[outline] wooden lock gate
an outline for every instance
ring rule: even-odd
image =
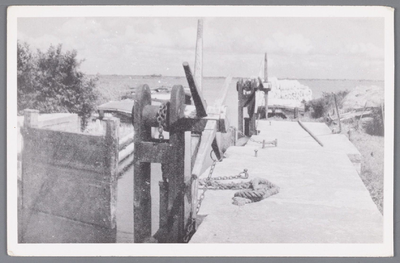
[[[167,106],[164,130],[169,132],[169,140],[151,138],[151,128],[160,126],[158,119],[160,106],[152,104],[150,88],[146,84],[137,89],[132,115],[135,134],[134,139],[135,146],[134,151],[134,243],[148,242],[151,237],[151,198],[150,189],[151,163],[161,163],[163,181],[159,182],[160,192],[160,218],[159,229],[153,237],[158,243],[182,243],[186,238],[188,227],[197,227],[192,225],[196,218],[198,177],[204,169],[204,163],[212,148],[220,160],[221,156],[216,137],[216,132],[227,132],[226,107],[207,114],[207,107],[201,93],[197,88],[188,63],[183,63],[194,105],[185,105],[185,93],[182,86],[172,86],[170,101],[165,102]]]

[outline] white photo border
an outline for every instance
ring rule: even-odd
[[[290,257],[304,256],[321,257],[372,257],[393,256],[393,224],[394,126],[394,8],[379,6],[13,6],[8,8],[7,17],[7,236],[8,254],[12,256],[159,256],[175,257],[180,256],[252,257],[281,256]],[[377,17],[384,18],[385,44],[385,125],[384,200],[384,238],[383,243],[373,244],[202,244],[53,244],[18,244],[17,204],[17,93],[17,19],[23,17],[322,17]]]

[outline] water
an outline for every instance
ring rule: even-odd
[[[167,76],[153,77],[148,76],[110,75],[99,75],[98,87],[101,92],[102,93],[107,95],[108,100],[118,100],[121,95],[141,85],[146,84],[152,89],[158,88],[162,86],[166,86],[170,87],[176,85],[188,86],[187,81],[185,77],[171,77]],[[313,98],[321,97],[324,92],[336,92],[345,90],[350,91],[358,86],[363,85],[369,86],[372,85],[376,85],[384,88],[384,81],[357,80],[328,80],[306,79],[299,80],[299,82],[304,85],[310,87],[313,93]],[[223,86],[225,79],[222,77],[207,77],[203,79],[203,95],[208,105],[213,105],[217,99],[221,98]],[[228,114],[229,123],[233,126],[237,126],[237,100],[236,83],[240,78],[233,78],[230,84],[228,95],[224,103],[228,108]]]

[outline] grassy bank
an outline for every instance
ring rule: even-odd
[[[341,123],[341,133],[348,135],[350,140],[360,152],[362,156],[362,166],[360,176],[369,192],[372,199],[382,214],[383,212],[383,191],[384,169],[384,137],[375,135],[383,135],[383,125],[381,109],[374,109],[371,117],[362,119],[364,120],[359,123],[358,119],[354,118]],[[306,112],[303,121],[316,121],[323,122],[327,120],[327,114],[332,111],[332,99],[330,94],[327,95],[319,99],[309,102],[309,108],[313,110]],[[339,109],[341,108],[343,99],[347,94],[347,92],[336,93],[338,100]],[[332,121],[329,125],[332,130],[339,131],[338,123]]]
[[[360,152],[362,156],[362,168],[360,176],[364,183],[370,194],[372,199],[377,206],[380,212],[383,213],[383,192],[384,170],[384,137],[378,136],[374,136],[367,134],[363,132],[353,132],[351,135],[351,140],[352,142]]]

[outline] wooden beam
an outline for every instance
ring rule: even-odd
[[[126,158],[130,155],[133,154],[134,148],[134,143],[132,142],[131,144],[127,145],[127,147],[119,151],[118,155],[118,159],[119,161],[120,162]]]
[[[215,137],[212,143],[212,145],[211,145],[213,150],[215,154],[217,159],[220,160],[222,159],[223,155],[223,154],[216,138],[217,137]]]
[[[322,142],[306,127],[299,119],[298,121],[299,125],[308,133],[309,133],[312,138],[323,147],[324,146]]]
[[[151,170],[150,163],[141,162],[139,158],[142,153],[138,151],[138,147],[135,147],[134,152],[134,196],[134,243],[141,243],[151,236],[151,202],[150,179]],[[145,125],[142,116],[143,109],[147,105],[151,105],[151,94],[148,86],[144,85],[137,89],[132,111],[134,128],[134,142],[151,141],[151,128]]]
[[[170,127],[174,130],[189,130],[193,132],[200,133],[203,131],[206,125],[208,120],[214,120],[218,122],[217,129],[218,132],[226,133],[229,129],[229,124],[227,116],[227,107],[225,106],[216,107],[212,112],[208,112],[206,117],[200,118],[196,117],[196,108],[192,105],[186,105],[184,112],[184,118],[180,118],[174,127]],[[208,107],[209,109],[214,107]]]
[[[214,102],[215,107],[219,107],[223,105],[224,105],[225,102],[229,91],[230,83],[232,82],[232,78],[233,77],[230,76],[226,77],[222,88],[222,96],[218,99],[217,99],[215,103]]]
[[[264,82],[268,83],[268,60],[267,53],[265,53],[264,60]]]
[[[166,238],[164,241],[168,243],[182,243],[184,234],[186,216],[186,200],[185,196],[186,192],[186,187],[185,182],[190,179],[190,132],[171,130],[170,133],[169,142],[172,146],[172,150],[168,152],[168,162],[164,163],[163,168],[163,174],[168,180],[168,194],[166,202],[167,204],[167,212],[168,216],[166,221],[166,225],[162,228],[165,233]],[[183,115],[183,106],[185,102],[185,94],[182,87],[174,86],[171,92],[170,111],[170,115],[169,116],[171,123],[176,123]]]
[[[136,151],[134,151],[140,155],[136,157],[136,161],[137,160],[141,162],[158,163],[167,163],[169,162],[171,158],[170,158],[172,147],[169,143],[164,143],[142,142],[137,142],[136,141],[135,146]]]
[[[196,111],[197,117],[201,118],[207,116],[207,112],[206,111],[207,107],[206,103],[203,98],[200,91],[197,86],[194,79],[188,63],[184,61],[183,66],[188,83],[192,96],[193,101],[196,108]]]
[[[200,19],[198,20],[197,33],[196,48],[195,55],[195,59],[194,74],[195,82],[199,91],[202,91],[203,86],[202,88],[203,66],[203,21],[204,20]]]
[[[192,134],[191,139],[191,169],[192,171],[195,163],[196,157],[197,156],[200,144],[200,136],[197,134]]]
[[[237,82],[238,100],[238,132],[240,137],[243,137],[244,132],[243,129],[243,100],[243,81],[241,78],[241,80]]]
[[[341,133],[342,128],[341,126],[340,115],[337,102],[336,94],[332,93],[334,98],[335,106],[338,119],[339,123],[339,132],[337,133]]]
[[[267,53],[265,53],[264,62],[264,82],[267,83],[268,83],[268,60]],[[269,87],[267,87],[267,91],[266,89],[264,97],[265,103],[266,119],[268,119],[268,99]]]
[[[125,147],[133,142],[134,138],[134,133],[132,132],[123,137],[119,140],[119,150],[121,150],[125,148]]]
[[[196,159],[192,171],[192,177],[193,179],[191,188],[192,196],[192,209],[196,209],[197,205],[198,193],[198,178],[203,170],[206,159],[208,158],[212,147],[212,144],[215,138],[217,125],[216,121],[208,121],[207,125],[202,135],[199,148]]]
[[[204,163],[206,159],[209,155],[212,147],[211,146],[216,134],[217,130],[217,122],[215,121],[208,121],[206,126],[202,134],[199,148],[195,163],[195,164],[192,171],[192,175],[196,177],[196,178],[200,176],[203,168]]]

